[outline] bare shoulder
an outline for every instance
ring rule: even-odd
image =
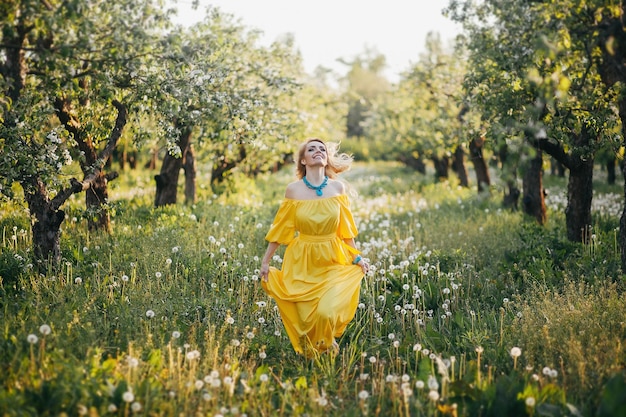
[[[301,192],[301,181],[294,181],[287,185],[285,193],[285,197],[288,198],[292,199],[297,198],[297,197]]]
[[[339,180],[336,180],[332,179],[334,180],[329,180],[329,186],[334,192],[334,193],[338,195],[345,194],[346,190],[346,187],[343,181]]]

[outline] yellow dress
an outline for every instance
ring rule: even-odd
[[[265,238],[269,242],[276,242],[287,245],[283,258],[282,269],[270,268],[268,282],[262,281],[263,288],[277,303],[285,329],[296,352],[310,357],[315,354],[310,349],[322,352],[332,347],[333,341],[342,335],[348,324],[354,317],[358,304],[361,281],[363,277],[361,266],[351,264],[354,257],[359,251],[346,244],[343,239],[354,238],[358,233],[350,210],[348,196],[344,195],[308,200],[285,199],[278,210],[273,223]]]

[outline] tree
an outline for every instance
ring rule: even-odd
[[[468,111],[461,118],[462,100],[462,91],[461,84],[465,70],[463,54],[458,51],[446,51],[438,35],[432,32],[427,38],[425,52],[420,55],[420,60],[406,72],[396,87],[379,102],[373,111],[368,133],[371,141],[378,137],[384,138],[389,152],[393,152],[394,158],[425,173],[424,159],[431,159],[434,164],[437,178],[447,178],[450,165],[450,157],[456,153],[455,168],[462,176],[465,171],[464,160],[460,155],[463,151],[462,140],[460,136],[462,123],[467,126],[466,131],[476,126],[474,114]]]
[[[488,121],[488,134],[495,139],[494,146],[498,153],[508,156],[503,166],[511,171],[504,178],[510,186],[514,184],[517,169],[534,170],[537,178],[541,166],[534,161],[535,152],[528,151],[529,146],[541,154],[545,152],[569,169],[568,202],[566,217],[568,239],[575,241],[583,240],[591,226],[590,217],[592,192],[591,183],[595,151],[614,137],[618,120],[613,103],[616,91],[600,87],[600,74],[596,63],[598,56],[594,10],[602,10],[598,2],[581,2],[581,7],[573,7],[566,1],[532,2],[519,2],[508,0],[488,0],[478,4],[461,1],[451,1],[449,11],[455,20],[462,22],[468,34],[467,43],[470,54],[471,69],[464,83],[467,93],[467,100],[480,109],[484,120]],[[526,182],[524,201],[538,206],[524,205],[525,209],[536,218],[545,218],[545,214],[537,216],[534,209],[544,210],[543,191],[530,188],[531,183]]]
[[[155,205],[159,206],[176,203],[178,181],[181,168],[185,170],[185,196],[188,203],[195,201],[195,151],[192,145],[195,136],[199,151],[211,154],[213,159],[211,181],[215,192],[231,170],[237,169],[251,175],[270,169],[285,156],[283,147],[288,129],[284,129],[293,109],[283,106],[298,86],[296,74],[301,62],[293,51],[292,43],[275,44],[268,48],[256,46],[258,33],[246,31],[245,27],[233,22],[233,17],[216,9],[209,9],[204,20],[188,29],[178,28],[168,33],[163,42],[165,53],[153,62],[153,71],[145,93],[150,99],[150,107],[147,111],[155,113],[161,135],[167,142],[167,151],[160,172],[155,178],[157,187]]]
[[[128,108],[134,97],[129,92],[141,69],[141,57],[147,50],[142,49],[149,32],[146,28],[157,30],[160,16],[149,0],[118,2],[96,1],[86,4],[80,1],[55,1],[11,0],[0,5],[4,18],[0,23],[2,30],[0,61],[0,85],[6,98],[1,104],[2,111],[0,133],[2,151],[0,156],[1,190],[6,197],[13,198],[12,184],[17,181],[21,186],[33,220],[33,246],[35,258],[42,263],[49,260],[56,265],[60,260],[60,226],[64,219],[64,212],[60,208],[72,194],[87,190],[87,208],[97,207],[95,220],[90,216],[90,227],[108,229],[108,213],[98,210],[107,204],[106,182],[116,176],[104,172],[106,162],[115,148],[128,119]],[[72,164],[77,158],[84,177],[79,181],[72,176]]]

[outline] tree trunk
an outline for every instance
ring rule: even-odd
[[[504,194],[503,201],[503,206],[514,211],[518,211],[519,199],[521,193],[517,185],[517,168],[516,159],[509,158],[508,147],[505,143],[498,149],[497,154],[501,163],[502,178],[505,182],[507,187]]]
[[[432,159],[434,165],[435,171],[435,176],[437,180],[446,180],[449,176],[449,166],[450,164],[449,157],[445,156],[440,157],[433,156]]]
[[[483,147],[485,139],[482,137],[471,140],[469,145],[470,157],[474,167],[476,175],[478,192],[483,192],[486,186],[488,190],[491,183],[487,164],[483,156]]]
[[[416,158],[409,154],[409,155],[405,154],[401,154],[398,158],[399,161],[409,167],[422,174],[426,174],[426,166],[422,158]]]
[[[111,102],[118,112],[117,119],[104,149],[98,154],[96,148],[91,138],[87,136],[80,122],[71,112],[71,104],[68,99],[58,98],[54,101],[58,117],[60,121],[72,135],[76,142],[80,151],[84,154],[85,158],[81,163],[81,169],[85,179],[89,178],[90,186],[86,191],[86,209],[90,214],[88,218],[88,230],[101,230],[107,233],[111,231],[110,215],[108,207],[108,181],[118,178],[118,172],[104,174],[103,170],[111,159],[127,120],[127,111],[125,106],[116,101]]]
[[[510,209],[514,211],[518,211],[519,198],[521,193],[515,181],[507,181],[507,189],[504,196],[503,201],[503,206]]]
[[[570,170],[568,183],[567,198],[568,203],[565,211],[566,217],[567,236],[570,241],[584,242],[587,243],[590,235],[591,221],[591,208],[593,192],[593,168],[594,162],[593,158],[589,158]]]
[[[59,208],[70,196],[83,190],[88,186],[72,178],[70,187],[60,190],[51,201],[45,186],[41,180],[31,177],[25,182],[21,183],[31,216],[35,219],[32,225],[32,235],[33,253],[37,268],[43,272],[48,265],[55,267],[59,265],[61,260],[60,238],[61,234],[61,225],[65,218],[65,212]]]
[[[181,169],[183,165],[183,159],[188,150],[190,144],[191,128],[184,128],[181,132],[180,140],[178,144],[182,152],[183,157],[178,158],[167,152],[164,158],[160,173],[161,174],[155,175],[156,186],[155,207],[159,207],[171,204],[176,204],[177,200],[177,195],[178,181]]]
[[[613,154],[612,157],[611,155],[606,163],[607,175],[607,183],[610,185],[614,185],[616,181],[616,167],[617,163],[616,158]]]
[[[33,250],[34,258],[37,262],[37,268],[43,270],[47,264],[58,265],[61,260],[61,254],[60,243],[61,231],[60,227],[65,217],[65,212],[62,210],[56,210],[52,209],[45,190],[41,183],[36,190],[25,192],[25,198],[27,202],[29,210],[34,219],[32,227]]]
[[[462,146],[460,145],[456,147],[454,154],[453,166],[456,173],[459,179],[459,182],[462,187],[469,188],[469,181],[467,169],[465,163],[465,153]]]
[[[537,150],[537,155],[530,160],[524,174],[523,181],[523,209],[525,213],[535,218],[540,225],[544,225],[547,219],[545,202],[545,198],[542,180],[543,178],[543,172],[542,167],[543,163],[542,150]]]
[[[196,178],[197,174],[195,160],[195,154],[192,145],[189,145],[187,151],[184,155],[183,160],[183,168],[185,175],[185,204],[191,204],[195,203],[196,199]]]

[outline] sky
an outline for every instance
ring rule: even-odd
[[[293,34],[296,46],[302,55],[305,70],[311,74],[318,65],[329,68],[342,75],[346,73],[348,68],[336,60],[342,58],[348,61],[361,54],[369,47],[385,56],[388,67],[384,74],[392,81],[397,81],[400,72],[407,70],[411,64],[418,61],[420,53],[424,51],[426,37],[429,32],[437,32],[445,42],[460,32],[459,26],[441,15],[441,10],[447,6],[449,0],[320,0],[312,1],[290,0],[199,0],[200,9],[193,11],[192,0],[176,0],[178,12],[177,23],[192,24],[203,18],[206,6],[210,5],[232,15],[247,27],[257,29],[263,32],[262,42],[268,44],[288,33]]]

